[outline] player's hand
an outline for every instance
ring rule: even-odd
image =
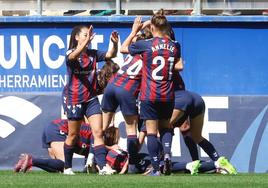
[[[113,31],[111,34],[110,38],[113,43],[116,44],[118,43],[119,39],[119,35],[117,31]]]
[[[91,24],[88,30],[87,38],[86,39],[88,42],[89,43],[93,40],[96,33],[93,33],[93,27]]]
[[[143,29],[148,26],[151,25],[151,20],[148,20],[144,22],[143,23],[142,29]]]
[[[141,29],[143,26],[142,21],[141,23],[142,19],[141,16],[137,16],[134,21],[132,28],[132,33],[136,35]]]

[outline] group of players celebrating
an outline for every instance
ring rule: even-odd
[[[121,46],[120,52],[127,55],[123,65],[119,68],[110,60],[116,56],[118,49],[118,32],[112,32],[111,39],[113,46],[108,52],[90,49],[89,45],[94,37],[93,27],[77,26],[72,30],[69,48],[66,54],[66,65],[69,78],[63,92],[63,102],[68,120],[59,120],[52,123],[44,133],[43,140],[50,152],[51,159],[37,159],[28,154],[23,154],[15,167],[15,172],[27,172],[33,165],[51,172],[62,172],[68,175],[74,175],[72,168],[73,153],[77,153],[85,155],[87,159],[86,166],[92,166],[92,162],[96,163],[98,174],[103,175],[110,175],[116,173],[144,173],[151,176],[169,175],[173,171],[188,170],[193,174],[204,171],[219,170],[226,173],[233,174],[238,173],[225,157],[219,155],[213,145],[201,135],[202,131],[205,109],[204,101],[198,94],[185,90],[185,85],[179,73],[183,68],[180,45],[175,39],[175,35],[162,10],[160,10],[148,21],[142,22],[141,17],[137,17],[133,24],[131,32]],[[172,163],[171,158],[171,147],[174,127],[180,127],[186,144],[189,149],[193,162],[187,163]],[[118,129],[111,126],[116,111],[119,106],[125,121],[127,137],[127,152],[118,147]],[[197,144],[205,151],[212,160],[208,162],[199,161]],[[139,152],[144,139],[143,135],[147,137],[148,156],[144,157]],[[97,64],[101,61],[107,61],[101,71],[97,72]],[[62,139],[55,139],[56,132],[63,134]],[[103,93],[101,104],[96,96]],[[85,116],[88,126],[83,123]],[[139,127],[140,134],[136,133]],[[66,125],[61,126],[59,122]],[[53,126],[54,132],[50,130]]]

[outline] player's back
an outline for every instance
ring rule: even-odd
[[[142,81],[141,88],[141,100],[160,101],[169,101],[174,99],[174,91],[172,78],[174,67],[174,63],[176,63],[180,57],[180,48],[178,43],[173,41],[166,37],[164,38],[155,37],[146,41],[147,49],[142,53],[143,59]]]

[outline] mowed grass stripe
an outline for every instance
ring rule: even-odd
[[[137,175],[124,175],[102,176],[94,174],[86,174],[78,173],[74,176],[68,176],[60,174],[54,174],[41,171],[34,171],[24,174],[15,174],[11,171],[0,171],[0,188],[8,187],[7,188],[13,187],[24,188],[35,188],[42,187],[46,188],[51,187],[64,188],[73,187],[77,188],[82,187],[115,188],[135,187],[140,188],[155,188],[159,187],[163,188],[167,187],[170,188],[174,187],[179,188],[179,187],[192,188],[205,188],[209,187],[222,188],[228,188],[233,187],[237,188],[242,187],[259,187],[261,188],[268,187],[268,174],[239,174],[235,176],[228,175],[208,174],[200,174],[197,176],[193,176],[186,174],[174,174],[170,176],[152,177]]]

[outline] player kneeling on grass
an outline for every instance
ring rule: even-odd
[[[24,153],[20,155],[20,159],[15,166],[14,171],[17,172],[26,172],[30,170],[32,166],[40,168],[48,172],[63,172],[64,168],[64,153],[63,148],[64,142],[68,134],[68,124],[67,120],[57,119],[46,126],[43,133],[42,139],[43,147],[48,149],[48,153],[51,158],[49,159],[44,159],[32,157],[32,155]],[[82,123],[80,128],[79,139],[76,143],[74,147],[75,149],[75,153],[85,156],[86,158],[89,154],[92,142],[93,142],[92,132],[89,124]]]
[[[64,172],[64,158],[63,145],[65,140],[68,133],[68,125],[67,120],[56,119],[45,128],[43,136],[43,146],[48,149],[49,154],[52,159],[44,159],[36,158],[29,154],[24,153],[20,155],[20,159],[15,166],[14,171],[17,172],[22,172],[24,173],[28,171],[34,166],[42,169],[48,172]],[[117,146],[118,140],[118,129],[113,127],[109,127],[105,132],[105,138],[104,138],[107,150],[107,154],[106,159],[108,164],[112,167],[114,172],[124,173],[127,169],[128,161],[128,154]],[[76,142],[75,149],[75,153],[83,155],[87,158],[89,155],[91,144],[93,143],[91,130],[89,124],[82,123],[80,130],[80,140]],[[94,160],[87,160],[86,166],[90,167],[94,167]],[[100,169],[97,165],[97,171]]]

